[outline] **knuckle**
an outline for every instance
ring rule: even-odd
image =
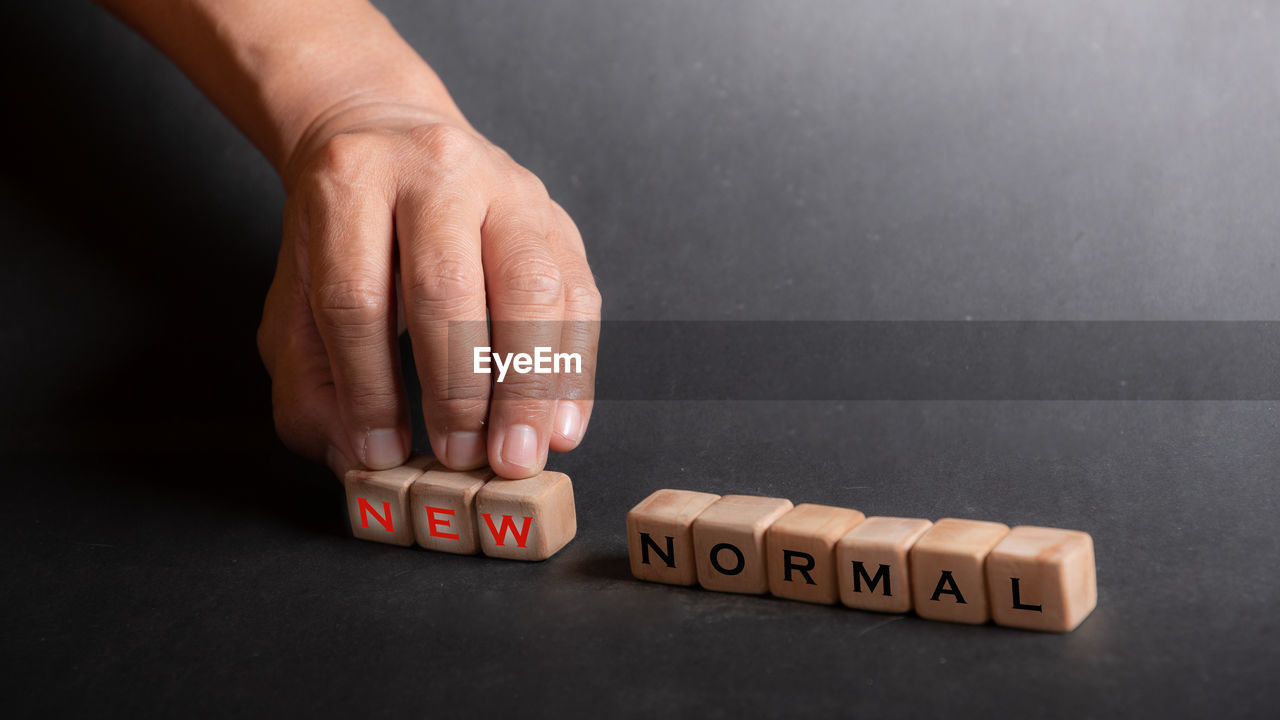
[[[336,186],[341,187],[357,185],[368,176],[372,159],[378,156],[380,143],[377,139],[367,135],[350,133],[340,133],[327,140],[318,150],[313,172],[322,186]]]
[[[484,287],[483,273],[458,258],[445,257],[437,259],[429,259],[417,265],[411,272],[408,293],[413,307],[429,311],[454,311],[472,307],[482,302]]]
[[[382,325],[388,316],[389,306],[388,292],[384,283],[358,278],[329,280],[312,286],[312,303],[318,317],[333,329],[346,328],[359,329]]]
[[[525,253],[513,253],[499,266],[499,275],[503,289],[508,295],[511,301],[520,304],[547,306],[560,304],[564,298],[564,283],[562,273],[556,263],[541,254]]]
[[[566,306],[573,309],[575,314],[591,317],[599,317],[602,307],[602,296],[594,282],[582,281],[578,282],[571,282],[566,286],[565,295]]]
[[[414,127],[407,132],[414,144],[441,165],[450,166],[464,163],[471,159],[480,147],[480,142],[473,134],[461,128],[444,124],[434,124]]]

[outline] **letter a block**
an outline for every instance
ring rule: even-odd
[[[765,535],[770,525],[793,508],[790,500],[738,495],[726,495],[703,511],[693,523],[692,531],[698,582],[708,590],[754,594],[764,594],[769,588],[766,566]]]
[[[551,557],[575,536],[577,527],[572,485],[568,476],[557,472],[545,471],[531,478],[519,480],[494,479],[486,483],[476,494],[475,507],[481,549],[486,556],[518,560],[538,561]]]
[[[410,500],[417,543],[423,548],[459,554],[473,555],[481,552],[475,508],[475,497],[488,480],[496,475],[488,468],[470,471],[451,471],[441,465],[428,470],[415,480],[410,490]]]
[[[840,598],[843,604],[851,608],[904,614],[912,609],[908,555],[915,543],[933,525],[930,521],[922,519],[887,517],[871,517],[856,526],[839,540],[836,551]]]
[[[917,541],[910,553],[910,568],[913,602],[917,615],[929,619],[982,625],[990,619],[986,589],[985,562],[987,555],[1009,531],[1008,526],[1000,523],[947,518],[940,520]]]
[[[403,466],[386,470],[374,471],[361,469],[349,470],[344,479],[350,522],[353,534],[357,538],[404,546],[413,545],[414,533],[408,499],[410,486],[435,461],[429,456],[416,456]]]
[[[642,580],[677,585],[695,585],[697,576],[692,536],[692,526],[695,519],[709,506],[720,499],[720,495],[698,492],[664,489],[656,491],[638,504],[628,513],[626,522],[631,571],[634,577]]]
[[[1085,532],[1028,526],[1017,526],[987,556],[986,571],[993,620],[1000,625],[1035,630],[1065,632],[1073,630],[1096,606],[1097,592],[1094,551],[1091,537]]]
[[[864,514],[856,510],[813,504],[800,504],[769,526],[766,537],[768,582],[770,592],[775,596],[814,603],[833,604],[838,600],[837,574],[834,562],[835,548],[840,538],[864,520]]]

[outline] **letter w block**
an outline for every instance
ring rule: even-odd
[[[557,472],[545,471],[534,477],[521,480],[493,480],[486,483],[475,495],[476,525],[482,552],[487,556],[509,559],[535,561],[547,559],[556,553],[576,535],[577,526],[572,484],[568,476]]]

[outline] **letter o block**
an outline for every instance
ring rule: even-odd
[[[1093,541],[1085,532],[1029,526],[1017,526],[987,556],[986,571],[992,617],[997,624],[1024,629],[1059,632],[1070,632],[1091,613],[1098,601]]]
[[[532,561],[544,560],[555,554],[575,536],[577,527],[572,485],[568,476],[557,472],[545,471],[536,476],[520,480],[492,479],[477,492],[475,501],[476,521],[482,551],[486,556],[509,559]]]
[[[779,597],[815,603],[832,604],[837,602],[839,594],[834,558],[836,545],[840,538],[864,520],[864,514],[856,510],[813,504],[800,504],[773,523],[766,533],[768,582],[770,593]]]
[[[663,489],[654,492],[628,512],[626,520],[630,565],[633,576],[638,579],[668,584],[689,586],[698,582],[692,536],[692,523],[709,506],[720,499],[720,495],[698,492]]]
[[[451,471],[441,465],[428,470],[416,479],[410,489],[410,504],[417,543],[423,548],[459,554],[475,555],[481,551],[475,508],[475,498],[479,491],[494,474],[490,468],[468,471]]]
[[[435,464],[431,456],[415,456],[404,465],[396,468],[376,471],[357,469],[348,471],[343,481],[346,494],[350,522],[353,534],[356,538],[403,546],[413,545],[414,533],[408,498],[410,487],[423,471]]]
[[[707,590],[755,594],[765,594],[769,590],[765,546],[765,533],[774,522],[793,508],[792,502],[784,499],[737,495],[726,495],[708,507],[693,522],[692,531],[698,582]]]
[[[988,554],[1009,531],[1008,526],[1000,523],[946,518],[938,521],[916,542],[910,552],[911,589],[916,613],[923,618],[981,625],[990,619],[985,572],[985,562]]]
[[[933,524],[924,519],[889,517],[870,517],[851,530],[837,543],[836,558],[841,603],[851,608],[894,613],[910,612],[912,605],[908,554],[916,542]]]

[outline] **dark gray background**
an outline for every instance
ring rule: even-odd
[[[1273,716],[1280,702],[1277,402],[601,402],[582,449],[551,461],[576,481],[580,537],[550,562],[533,565],[425,553],[349,539],[338,484],[277,446],[253,337],[277,242],[282,191],[266,163],[160,55],[94,7],[53,1],[9,8],[0,30],[8,123],[0,195],[0,450],[5,469],[0,693],[18,713],[113,712],[425,715],[462,709],[553,716],[586,709],[627,714],[909,714]],[[474,124],[537,173],[580,224],[612,320],[1270,320],[1279,318],[1280,12],[1267,2],[624,2],[379,2],[450,87]],[[1087,529],[1097,541],[1099,609],[1067,637],[971,627],[638,583],[626,571],[623,520],[627,508],[658,487],[764,494],[856,507],[872,515],[956,516]]]

